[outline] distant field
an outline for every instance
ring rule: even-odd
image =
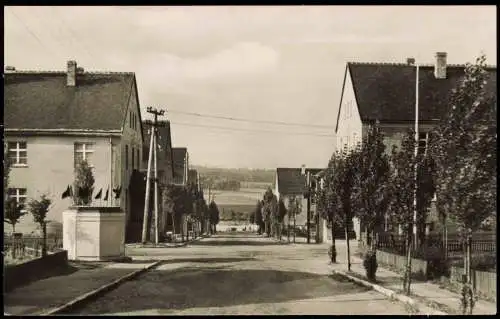
[[[241,188],[244,189],[254,189],[265,190],[269,187],[273,188],[273,187],[272,183],[260,182],[240,182]]]
[[[257,200],[261,200],[266,189],[259,189],[253,188],[251,189],[242,189],[239,191],[224,191],[216,190],[212,191],[212,194],[215,194],[215,202],[219,205],[255,205]],[[208,197],[208,190],[204,190],[204,193],[207,199]]]

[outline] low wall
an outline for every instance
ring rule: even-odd
[[[377,250],[377,263],[380,265],[386,265],[391,267],[400,272],[404,272],[406,267],[407,257],[379,250]],[[427,277],[428,263],[429,262],[419,259],[412,258],[411,267],[412,275],[425,278]]]
[[[496,299],[497,283],[497,273],[491,272],[472,270],[472,282],[473,286],[478,293],[488,298]],[[453,267],[453,265],[450,269],[450,281],[457,283],[462,283],[462,276],[464,273],[464,269],[460,267]]]
[[[68,255],[66,250],[53,253],[46,256],[31,260],[21,264],[15,265],[4,266],[4,288],[6,292],[16,287],[37,279],[44,278],[56,269],[67,266],[68,264]]]

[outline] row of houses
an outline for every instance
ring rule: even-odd
[[[74,180],[74,169],[80,160],[88,160],[95,178],[95,194],[102,190],[102,198],[94,199],[92,205],[99,206],[119,206],[126,213],[127,227],[127,238],[133,237],[134,223],[141,222],[144,208],[144,189],[151,134],[151,123],[142,119],[136,76],[131,72],[87,72],[74,61],[68,61],[66,71],[17,71],[12,67],[7,67],[4,73],[4,147],[11,166],[7,194],[21,203],[46,193],[53,202],[47,217],[56,227],[60,227],[62,212],[72,205],[71,198],[62,198],[61,194]],[[158,136],[158,171],[160,182],[184,185],[189,182],[189,156],[187,148],[173,148],[169,121],[163,121]],[[24,215],[15,230],[29,234],[37,228],[30,215]]]
[[[340,102],[334,130],[336,134],[336,144],[332,146],[332,151],[355,147],[366,134],[370,125],[378,121],[385,138],[386,151],[390,151],[393,145],[399,146],[406,130],[415,128],[416,105],[418,101],[419,151],[426,152],[428,133],[446,114],[450,94],[464,76],[465,65],[447,65],[447,53],[437,51],[433,64],[416,66],[414,58],[408,58],[406,63],[370,63],[348,62],[345,69]],[[312,181],[320,179],[320,169],[277,168],[275,193],[282,197],[299,196],[302,202],[303,211],[299,216],[301,223],[305,224],[307,202],[302,195],[307,188],[306,177],[310,175]],[[486,86],[487,98],[497,99],[496,65],[486,68],[490,77]],[[318,228],[320,241],[330,240],[331,235],[324,220],[315,218],[315,206],[312,202],[311,209],[312,223],[319,223]],[[426,229],[429,233],[441,227],[433,204],[426,223]],[[357,239],[362,238],[363,228],[359,221],[354,217],[353,228]],[[387,230],[392,225],[384,225]],[[418,99],[417,98],[417,78],[418,80]]]

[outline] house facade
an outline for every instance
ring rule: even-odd
[[[436,52],[434,64],[418,66],[418,76],[414,58],[409,58],[406,63],[347,63],[344,75],[343,87],[335,129],[336,135],[336,149],[340,150],[344,148],[350,149],[362,142],[362,137],[366,135],[370,125],[377,121],[383,134],[387,152],[391,151],[393,146],[400,146],[403,137],[409,128],[415,130],[416,106],[418,101],[419,152],[426,152],[427,148],[428,133],[445,114],[450,95],[452,91],[463,77],[465,65],[448,65],[446,52]],[[490,74],[490,79],[487,85],[487,91],[496,96],[496,67],[486,69]],[[432,231],[437,226],[437,215],[433,204],[427,222],[427,230]],[[357,233],[362,229],[360,223],[356,219],[355,226]],[[385,230],[390,230],[391,226],[386,223]],[[418,79],[418,100],[417,97],[417,77]]]
[[[288,210],[290,203],[290,199],[295,198],[299,201],[301,208],[301,212],[296,215],[296,226],[301,227],[307,227],[307,198],[304,196],[306,192],[308,176],[312,190],[316,188],[314,176],[319,173],[322,169],[301,167],[303,168],[277,168],[275,176],[275,188],[274,192],[278,199],[282,199]],[[323,222],[317,215],[315,198],[311,196],[310,207],[310,221],[312,231],[316,230],[320,231],[318,235],[321,242],[323,239]],[[285,227],[288,227],[288,217],[284,220]],[[293,219],[291,219],[291,226],[293,226]],[[315,236],[310,236],[314,240]],[[315,227],[319,222],[318,228]]]
[[[135,73],[86,72],[73,61],[68,61],[66,72],[22,71],[6,72],[4,79],[4,105],[5,145],[8,149],[8,156],[12,167],[9,178],[8,194],[21,202],[46,194],[52,201],[47,219],[57,224],[62,223],[62,212],[72,205],[72,200],[68,198],[62,199],[61,195],[74,181],[74,170],[78,162],[83,159],[87,160],[93,169],[95,181],[93,197],[102,189],[102,199],[93,199],[92,205],[101,206],[120,206],[126,214],[128,223],[130,219],[130,205],[129,182],[134,169],[140,169],[141,163],[143,141],[140,110]],[[32,216],[24,215],[15,231],[29,233],[36,229]],[[116,199],[113,189],[120,188],[120,197]],[[108,198],[103,200],[107,192]]]
[[[172,149],[173,155],[173,176],[174,184],[179,185],[187,185],[189,177],[189,154],[186,148],[177,147]]]

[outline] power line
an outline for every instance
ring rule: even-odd
[[[218,126],[214,126],[198,124],[186,123],[174,122],[170,121],[171,124],[187,126],[199,127],[215,129],[219,129],[233,131],[251,132],[262,133],[274,133],[290,135],[306,135],[310,136],[323,137],[333,138],[336,136],[332,135],[320,134],[315,134],[300,132],[287,132],[283,131],[263,130],[254,130],[248,129],[234,128]]]
[[[24,22],[13,10],[9,8],[11,13],[16,17],[26,29],[39,43],[44,48],[51,53],[54,54],[54,52],[47,47],[31,30]]]
[[[168,111],[171,113],[183,114],[200,117],[212,118],[228,120],[246,122],[273,124],[277,125],[294,126],[311,127],[332,129],[332,126],[322,125],[318,125],[301,123],[297,123],[277,121],[259,120],[255,120],[240,118],[212,115],[190,112],[171,110]]]
[[[71,38],[75,43],[79,43],[81,48],[85,49],[84,50],[91,59],[95,58],[93,56],[84,44],[83,41],[77,41],[78,36],[77,35],[66,21],[64,18],[56,8],[57,7],[51,7],[53,12],[58,16],[66,28],[64,29],[67,30],[68,30],[72,37]]]

